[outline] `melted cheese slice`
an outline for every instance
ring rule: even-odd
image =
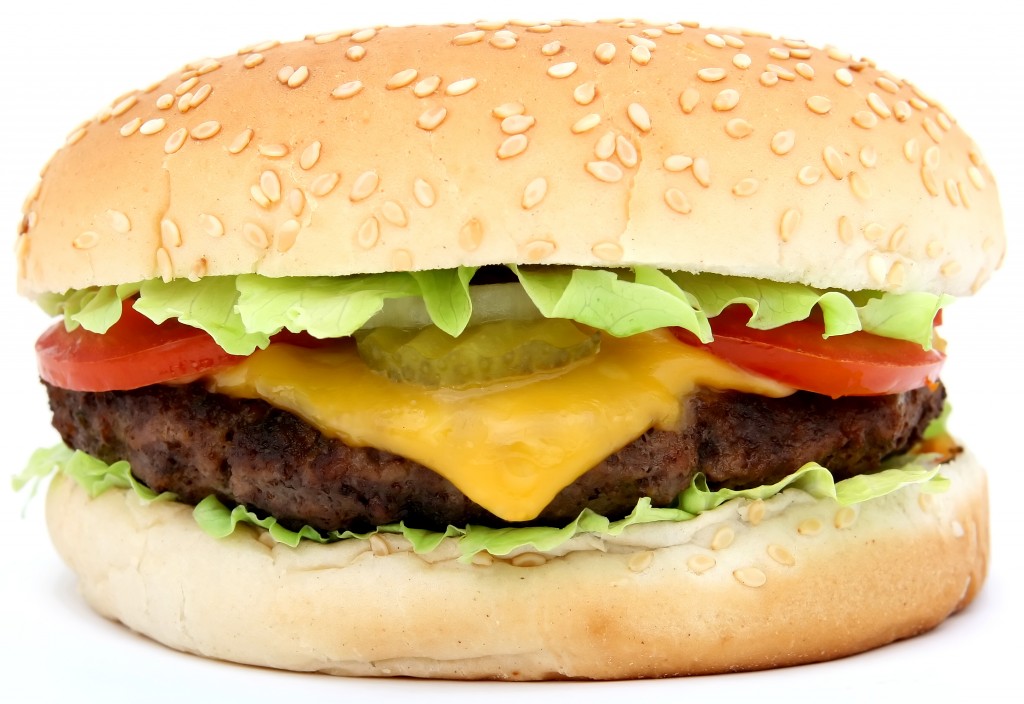
[[[665,330],[625,338],[603,337],[600,351],[593,357],[559,371],[467,389],[433,389],[393,381],[368,369],[351,344],[328,349],[309,349],[279,344],[257,352],[242,363],[212,377],[213,390],[235,396],[260,399],[292,412],[351,446],[372,446],[414,460],[447,478],[472,500],[506,521],[534,519],[562,488],[652,427],[666,429],[679,427],[686,397],[699,385],[779,397],[793,392],[789,387],[743,372],[703,351],[678,342]]]

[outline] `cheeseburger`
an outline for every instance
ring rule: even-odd
[[[37,341],[39,370],[63,443],[35,454],[19,482],[52,474],[47,513],[52,538],[94,610],[170,647],[240,663],[336,674],[482,679],[635,678],[761,669],[836,658],[925,632],[970,602],[984,581],[988,547],[986,477],[969,452],[945,432],[941,314],[953,298],[973,294],[1000,264],[1005,245],[996,187],[979,150],[944,109],[916,86],[842,50],[743,31],[617,21],[360,28],[244,47],[234,56],[193,62],[147,88],[122,95],[71,134],[28,199],[17,243],[20,291],[62,319]]]

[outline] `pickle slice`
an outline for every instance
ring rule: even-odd
[[[600,334],[583,328],[568,319],[544,319],[535,320],[501,320],[471,326],[459,337],[453,338],[435,326],[413,329],[390,327],[378,327],[356,333],[358,352],[368,366],[394,380],[428,386],[463,387],[481,385],[497,380],[557,369],[594,354],[599,350]]]

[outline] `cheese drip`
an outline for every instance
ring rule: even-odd
[[[508,522],[534,519],[562,488],[651,428],[670,429],[680,426],[686,396],[699,386],[736,390],[776,397],[791,394],[792,388],[742,371],[697,348],[679,343],[665,330],[621,338],[604,336],[598,354],[562,370],[465,389],[434,389],[393,381],[368,369],[351,343],[324,349],[310,349],[278,343],[255,353],[237,366],[212,376],[212,390],[235,396],[261,399],[299,416],[328,435],[340,438],[349,446],[372,446],[414,460],[442,475],[475,502]]]

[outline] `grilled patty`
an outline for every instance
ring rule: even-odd
[[[379,449],[350,446],[325,435],[296,416],[259,400],[239,399],[208,392],[202,384],[160,385],[136,390],[98,393],[70,391],[47,385],[55,426],[67,444],[109,462],[128,460],[135,476],[155,491],[173,491],[182,502],[195,503],[212,494],[229,504],[242,504],[258,512],[271,515],[293,530],[307,524],[321,530],[367,530],[379,525],[401,521],[412,527],[442,530],[448,525],[509,525],[470,500],[445,478],[420,464]],[[744,393],[701,390],[687,401],[686,425],[674,431],[651,430],[613,454],[560,492],[533,523],[555,525],[571,522],[585,506],[612,519],[629,514],[640,497],[649,496],[655,506],[670,505],[698,472],[704,472],[710,484],[737,488],[775,482],[810,460],[820,462],[838,479],[877,470],[885,457],[908,450],[941,410],[946,391],[940,386],[887,396],[831,398],[802,391],[778,400]]]

